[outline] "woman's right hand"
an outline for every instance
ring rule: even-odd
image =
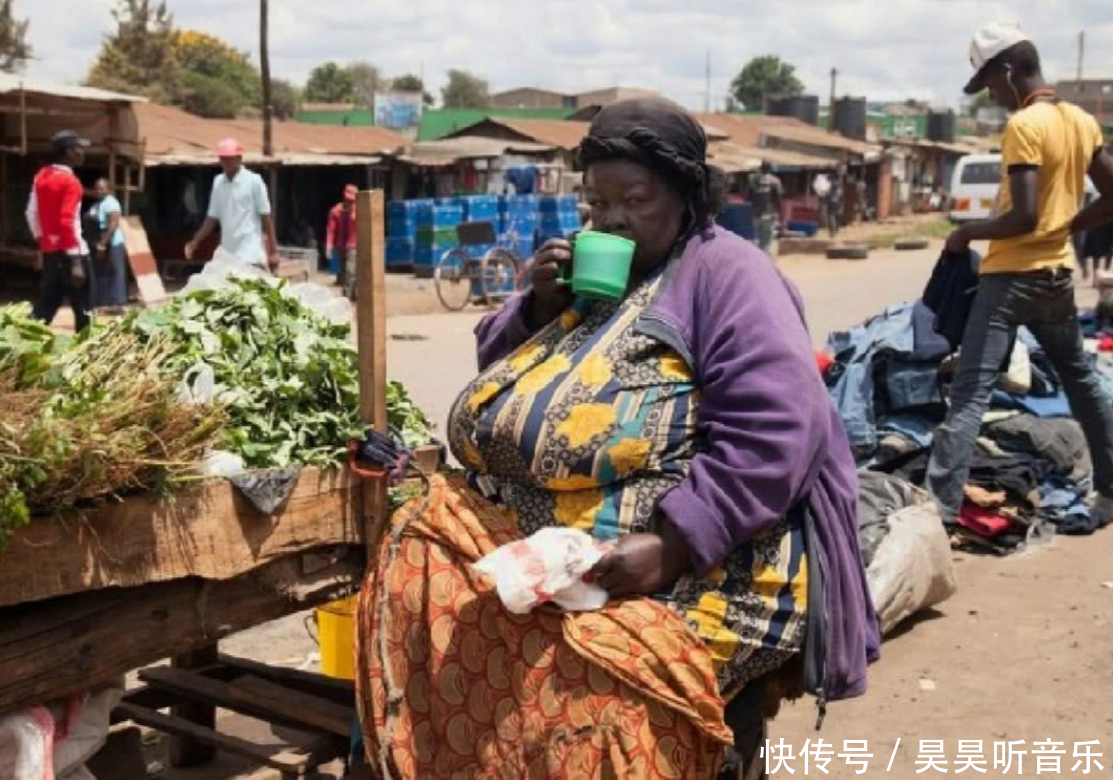
[[[546,242],[535,256],[530,273],[532,288],[534,293],[533,318],[536,323],[543,324],[550,322],[572,304],[574,297],[569,285],[560,279],[564,269],[571,266],[573,254],[572,244],[565,239],[555,238]]]

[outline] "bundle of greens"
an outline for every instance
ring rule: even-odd
[[[12,530],[28,523],[32,514],[63,510],[82,502],[102,500],[134,490],[163,490],[195,476],[198,459],[215,443],[225,420],[219,405],[186,403],[179,399],[177,382],[162,370],[171,348],[158,339],[145,343],[123,331],[94,342],[77,343],[65,352],[55,353],[56,341],[17,309],[0,310],[0,385],[4,390],[4,403],[0,418],[0,550]]]
[[[134,312],[110,326],[108,330],[122,329],[143,339],[166,339],[174,348],[164,368],[176,377],[192,381],[198,367],[209,366],[215,379],[215,398],[227,409],[228,419],[219,447],[240,455],[249,468],[284,467],[293,464],[324,465],[335,461],[344,451],[348,439],[360,433],[358,406],[358,371],[355,349],[348,341],[348,325],[334,325],[277,288],[257,279],[230,278],[225,288],[192,292],[159,309]]]
[[[5,394],[0,413],[0,549],[9,530],[27,522],[30,515],[137,490],[161,489],[197,477],[198,463],[208,449],[222,449],[240,456],[249,469],[332,464],[344,456],[349,438],[360,438],[358,363],[348,324],[334,324],[282,290],[262,280],[232,277],[219,289],[200,290],[178,297],[161,309],[135,311],[72,339],[55,335],[45,325],[30,319],[27,306],[0,307],[0,390]],[[400,383],[388,384],[389,424],[411,448],[431,441],[431,425]]]
[[[0,307],[0,381],[10,384],[0,384],[0,392],[15,389],[15,383],[31,383],[46,373],[54,358],[69,346],[70,338],[56,334],[43,322],[31,318],[31,308],[29,304],[22,303]]]
[[[214,397],[228,414],[220,448],[241,456],[250,468],[286,467],[294,464],[325,466],[344,456],[349,439],[360,436],[358,363],[348,324],[335,324],[265,280],[231,277],[224,288],[191,292],[160,309],[133,312],[92,337],[93,341],[121,329],[142,339],[164,339],[174,347],[163,368],[171,374],[192,384],[207,366],[215,380]],[[388,390],[388,408],[391,424],[411,447],[429,442],[432,428],[401,385],[390,383]]]

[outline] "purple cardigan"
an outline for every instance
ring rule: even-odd
[[[696,572],[703,574],[725,559],[734,547],[773,525],[803,501],[810,510],[823,586],[822,694],[831,701],[861,695],[866,687],[866,665],[878,657],[880,640],[877,620],[868,589],[857,540],[857,475],[845,432],[816,367],[799,294],[762,251],[734,234],[715,226],[692,238],[679,256],[670,263],[657,298],[642,316],[637,328],[673,346],[693,369],[703,392],[697,421],[710,446],[694,458],[687,479],[663,497],[659,506],[686,538]],[[510,352],[533,335],[524,315],[529,295],[518,297],[480,323],[476,331],[481,369]]]

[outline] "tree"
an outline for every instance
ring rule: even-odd
[[[777,55],[765,55],[751,59],[731,84],[733,97],[748,110],[761,110],[764,106],[764,98],[769,97],[794,96],[803,94],[804,86],[796,76],[794,66],[783,61]]]
[[[203,91],[211,91],[212,87],[206,82],[217,82],[226,86],[228,90],[221,90],[219,101],[222,108],[227,105],[226,94],[229,90],[235,98],[236,105],[230,117],[246,106],[261,106],[261,84],[259,71],[250,61],[248,53],[239,51],[224,41],[207,33],[189,30],[175,32],[174,41],[174,53],[183,73],[183,85],[195,89],[201,87]],[[188,72],[205,77],[206,81],[191,79],[187,84],[185,76]],[[223,111],[216,114],[203,112],[202,116],[226,116]],[[183,107],[190,109],[183,98]]]
[[[271,98],[273,114],[276,119],[287,120],[295,118],[299,110],[300,98],[297,90],[289,81],[278,79],[273,79],[271,85]]]
[[[0,0],[0,71],[11,73],[21,72],[25,64],[32,56],[32,48],[26,39],[29,26],[29,20],[16,20],[13,16],[13,0]]]
[[[345,69],[352,81],[354,102],[366,108],[374,108],[374,96],[380,85],[380,74],[378,68],[366,61],[358,61],[348,65]]]
[[[151,0],[118,0],[117,8],[111,13],[117,24],[116,32],[105,37],[99,54],[86,79],[89,85],[118,91],[138,93],[158,102],[170,103],[178,99],[180,91],[179,69],[174,52],[173,18],[163,1],[153,5]]]
[[[443,103],[446,108],[485,108],[489,104],[488,82],[465,71],[453,69],[448,71],[448,84],[442,90]]]
[[[354,85],[350,74],[334,62],[330,61],[318,66],[311,71],[305,90],[304,96],[307,101],[313,102],[336,103],[352,102],[354,98]]]
[[[225,81],[193,71],[187,70],[182,72],[179,105],[190,113],[207,118],[231,119],[236,117],[245,105],[242,95]]]
[[[425,106],[431,106],[434,102],[434,96],[427,92],[421,78],[411,74],[406,74],[393,79],[391,83],[391,89],[400,92],[412,92],[421,93],[423,97],[423,102]]]

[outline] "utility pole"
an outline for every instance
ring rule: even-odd
[[[271,86],[268,44],[268,0],[260,0],[260,66],[262,82],[263,147],[263,155],[268,158],[273,154]]]
[[[711,113],[711,52],[709,48],[706,53],[706,72],[705,95],[705,102],[704,113]]]
[[[832,67],[830,74],[830,91],[829,106],[828,129],[834,132],[835,126],[835,113],[836,91],[836,85],[838,72],[837,68]]]
[[[1082,81],[1083,77],[1084,69],[1085,30],[1079,32],[1078,43],[1077,76],[1077,81]]]

